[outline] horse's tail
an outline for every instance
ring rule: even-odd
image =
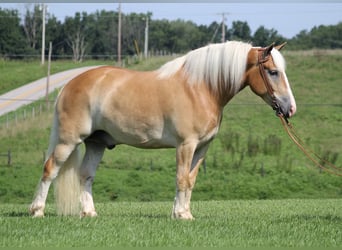
[[[75,215],[79,214],[80,210],[80,197],[81,191],[79,171],[81,160],[79,147],[76,148],[69,157],[68,159],[60,170],[59,174],[55,181],[55,199],[57,211],[58,215]]]
[[[58,174],[54,182],[55,199],[57,212],[60,215],[74,215],[79,214],[80,204],[80,195],[81,191],[79,170],[81,163],[81,158],[80,149],[77,145],[75,149],[71,154],[67,160],[60,169]],[[50,143],[47,156],[50,156],[53,152],[57,144],[59,136],[58,132],[59,128],[57,117],[57,113],[54,113],[53,124],[50,137]]]

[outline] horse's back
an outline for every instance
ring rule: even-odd
[[[76,107],[73,109],[90,106],[94,100],[98,99],[103,101],[106,96],[110,94],[127,80],[132,75],[131,71],[125,69],[109,66],[102,66],[97,68],[89,70],[81,74],[74,78],[68,83],[64,87],[59,96],[58,100],[58,104],[62,107]]]
[[[64,86],[63,92],[70,92],[74,94],[76,92],[84,92],[93,90],[96,87],[103,85],[112,85],[119,82],[124,80],[126,78],[131,74],[129,70],[121,68],[110,66],[101,66],[95,69],[91,69],[79,75],[74,78],[68,83]]]

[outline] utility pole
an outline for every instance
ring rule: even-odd
[[[121,65],[121,3],[119,3],[118,12],[118,44],[117,51],[118,57],[117,62],[120,67]]]
[[[147,14],[146,17],[145,33],[144,51],[144,56],[146,60],[148,56],[148,37],[149,33],[148,35],[149,29],[149,14]]]
[[[46,105],[48,111],[50,109],[49,94],[50,75],[51,60],[52,48],[52,43],[50,40],[49,44],[49,48],[48,61],[47,80],[46,85]]]
[[[226,41],[225,36],[226,38],[225,29],[226,31],[225,26],[225,22],[226,20],[225,15],[226,15],[230,14],[226,12],[227,13],[221,13],[222,17],[222,35],[221,42],[223,43]]]
[[[41,65],[44,65],[45,61],[45,23],[46,11],[46,7],[47,7],[43,2],[41,6],[42,10],[42,42],[41,59]]]

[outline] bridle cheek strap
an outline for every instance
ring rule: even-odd
[[[260,74],[263,80],[268,93],[270,96],[272,100],[272,109],[276,111],[276,115],[278,116],[282,115],[286,120],[287,122],[286,116],[281,109],[280,105],[277,102],[276,98],[274,94],[274,91],[269,81],[269,79],[266,74],[266,70],[264,64],[266,62],[269,60],[270,56],[268,55],[265,56],[264,51],[265,53],[265,48],[261,48],[259,49],[258,50],[258,65]]]

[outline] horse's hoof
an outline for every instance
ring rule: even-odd
[[[190,212],[176,213],[174,212],[172,217],[173,219],[188,220],[193,220],[195,219]]]
[[[38,211],[36,212],[32,214],[31,214],[33,218],[43,218],[44,216],[44,212]]]
[[[84,211],[80,213],[80,217],[82,218],[87,217],[97,217],[97,213],[95,211],[85,212]]]
[[[31,205],[29,209],[29,213],[33,218],[37,218],[44,217],[44,206],[37,206]]]

